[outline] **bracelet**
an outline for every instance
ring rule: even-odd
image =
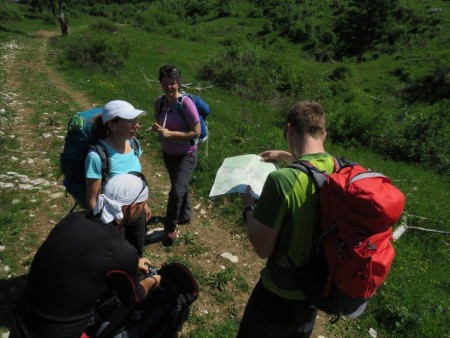
[[[250,211],[254,212],[254,210],[255,210],[253,205],[250,205],[246,206],[243,210],[242,214],[245,221],[247,220],[247,212]]]

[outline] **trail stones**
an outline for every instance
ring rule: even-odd
[[[239,261],[237,256],[230,254],[232,253],[225,252],[221,254],[221,257],[226,259],[232,262],[233,263],[237,263]]]

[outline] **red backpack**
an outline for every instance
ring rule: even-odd
[[[320,218],[321,218],[320,253],[325,259],[327,268],[322,287],[318,308],[330,313],[343,313],[354,319],[364,311],[368,300],[385,280],[389,273],[395,254],[392,244],[392,227],[400,218],[403,211],[405,200],[403,193],[392,184],[390,179],[382,174],[368,170],[357,163],[334,158],[335,169],[332,175],[320,170],[307,161],[294,162],[291,166],[304,172],[313,177],[316,184],[320,189]],[[288,257],[289,262],[293,265],[292,260]]]

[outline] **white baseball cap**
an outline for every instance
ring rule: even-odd
[[[120,117],[121,118],[130,120],[134,119],[139,116],[147,113],[142,110],[136,109],[129,103],[125,101],[121,100],[114,100],[109,102],[103,107],[102,112],[102,120],[104,125],[109,121],[116,117]]]

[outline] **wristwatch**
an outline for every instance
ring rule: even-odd
[[[247,220],[247,212],[249,211],[253,211],[254,213],[254,209],[255,210],[253,205],[249,205],[247,206],[243,209],[243,210],[242,214],[245,221]]]

